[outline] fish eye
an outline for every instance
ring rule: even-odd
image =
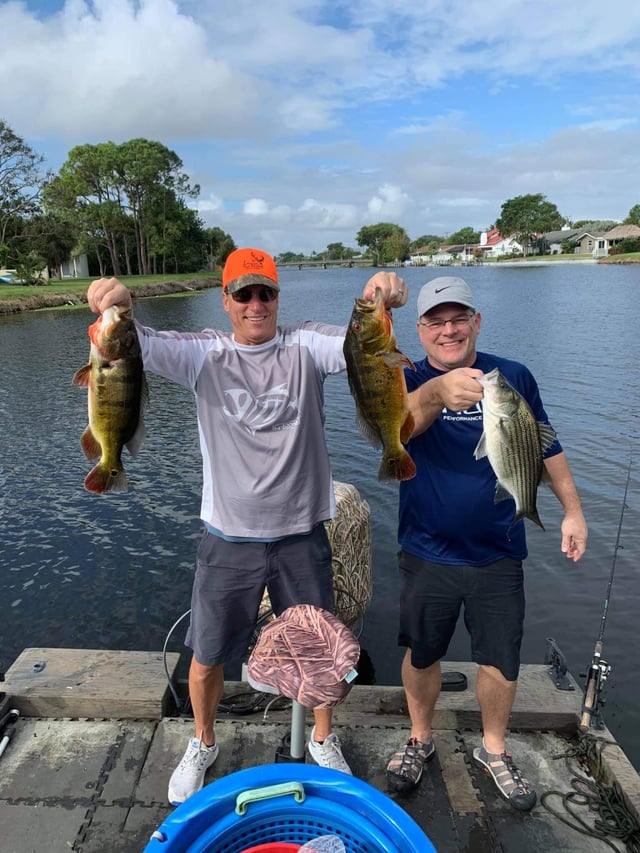
[[[352,323],[352,327],[355,332],[356,332],[360,331],[361,327],[361,325],[359,321],[355,321]]]

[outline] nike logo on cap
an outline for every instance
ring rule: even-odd
[[[437,294],[448,288],[452,287],[452,285],[448,285],[441,288],[436,288],[434,291],[435,294]]]

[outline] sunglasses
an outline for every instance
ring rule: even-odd
[[[230,294],[234,301],[241,303],[249,303],[254,296],[257,295],[260,301],[265,303],[274,301],[278,297],[278,292],[272,288],[266,287],[255,288],[251,286],[248,286],[240,289]]]

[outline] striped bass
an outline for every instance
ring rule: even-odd
[[[415,476],[417,467],[403,445],[411,437],[414,427],[414,419],[409,410],[407,391],[403,368],[407,366],[415,370],[413,363],[398,350],[389,309],[385,307],[381,290],[377,287],[373,303],[357,297],[346,334],[344,348],[350,390],[355,401],[358,426],[364,437],[374,446],[384,448],[378,475],[379,480],[408,480]]]
[[[142,414],[143,402],[146,398],[146,386],[140,348],[131,313],[112,305],[87,329],[91,343],[89,363],[76,372],[72,383],[88,388],[88,424],[81,437],[81,445],[89,461],[99,460],[87,476],[84,483],[86,489],[91,492],[122,491],[127,489],[127,478],[121,458],[122,449],[125,445],[134,456],[144,442],[145,432]]]
[[[510,526],[525,516],[544,529],[536,508],[536,501],[538,485],[549,478],[543,463],[543,453],[556,441],[556,434],[548,424],[537,422],[529,405],[519,393],[512,387],[496,367],[477,379],[485,389],[482,403],[483,415],[483,433],[474,453],[475,460],[487,457],[497,479],[494,502],[512,498],[515,502],[515,514]]]

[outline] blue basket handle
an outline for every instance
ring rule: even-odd
[[[305,799],[305,794],[303,786],[300,782],[293,781],[254,789],[242,793],[237,796],[235,810],[236,814],[241,815],[246,814],[248,803],[255,801],[292,794],[297,803],[302,803]]]

